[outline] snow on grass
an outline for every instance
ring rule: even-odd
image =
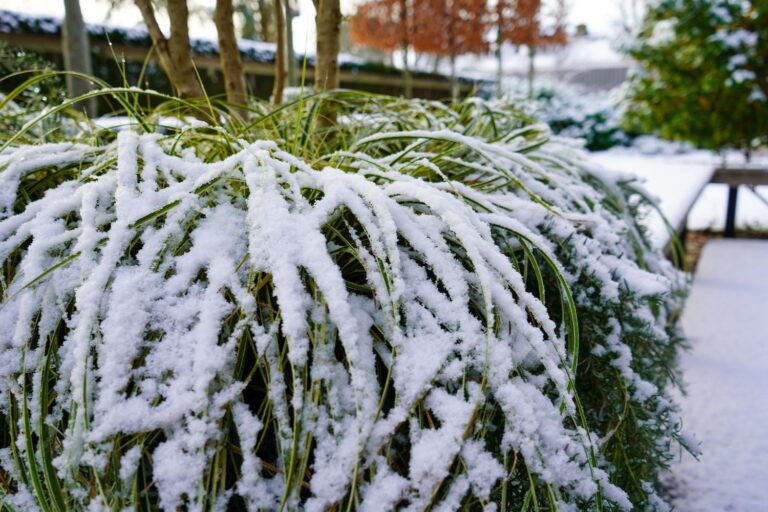
[[[540,502],[563,509],[659,503],[657,475],[680,423],[663,391],[679,340],[675,319],[684,280],[648,241],[634,216],[641,199],[626,180],[589,168],[573,146],[493,105],[474,100],[451,110],[434,103],[407,102],[411,126],[401,119],[356,133],[350,146],[310,161],[269,140],[228,140],[220,146],[191,127],[178,136],[121,131],[111,144],[8,147],[0,156],[0,260],[3,266],[0,324],[0,415],[10,434],[0,439],[0,474],[14,482],[1,490],[19,510],[35,509],[31,500],[76,508],[155,506],[166,510],[234,507],[326,510],[330,507],[458,510],[495,504]],[[352,131],[365,125],[348,116]],[[617,460],[627,448],[637,455]]]

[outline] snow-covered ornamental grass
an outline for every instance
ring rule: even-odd
[[[656,477],[678,445],[679,420],[664,390],[673,375],[680,337],[675,321],[686,280],[648,242],[635,216],[642,199],[629,179],[586,168],[578,150],[509,107],[475,100],[452,106],[338,92],[339,124],[327,129],[313,127],[314,99],[301,100],[271,114],[260,105],[250,125],[193,126],[169,134],[84,131],[68,142],[36,143],[21,132],[7,141],[0,154],[0,285],[0,510],[96,510],[562,510],[665,509]]]

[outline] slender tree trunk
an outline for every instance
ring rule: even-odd
[[[459,95],[459,86],[456,71],[456,55],[454,51],[450,55],[450,78],[451,98],[453,102],[457,102]]]
[[[503,45],[502,18],[503,13],[500,1],[497,14],[498,20],[496,43],[496,48],[495,48],[497,64],[496,83],[496,97],[500,99],[503,95],[503,87],[502,83],[503,77],[503,62],[502,49]]]
[[[275,77],[272,98],[273,105],[278,105],[282,103],[285,84],[285,55],[286,51],[285,47],[286,43],[285,33],[284,12],[282,0],[273,0],[275,20],[276,38]]]
[[[259,0],[258,5],[260,20],[261,39],[267,42],[271,42],[274,40],[271,28],[272,8],[268,0]]]
[[[404,96],[410,99],[413,95],[413,91],[412,78],[409,63],[409,27],[408,29],[409,17],[408,0],[400,0],[400,21],[402,32],[403,30],[402,37],[401,46],[403,54],[403,82]]]
[[[188,27],[188,8],[185,0],[167,0],[167,6],[170,23],[170,37],[166,38],[159,26],[150,0],[134,0],[139,8],[159,57],[160,63],[180,98],[191,98],[203,96],[203,90],[198,79],[193,62]]]
[[[341,15],[339,0],[315,0],[316,14],[316,34],[317,58],[315,68],[315,90],[320,91],[326,91],[340,88],[338,56],[340,49]],[[317,128],[324,128],[335,124],[337,116],[333,102],[323,101],[317,119]]]
[[[451,100],[453,103],[457,102],[459,95],[459,86],[457,77],[456,66],[457,48],[455,20],[458,13],[454,8],[454,4],[452,0],[447,0],[446,5],[446,19],[444,23],[448,33],[448,44],[450,68],[450,88]]]
[[[177,69],[179,84],[179,90],[182,97],[196,97],[203,96],[203,91],[196,72],[193,61],[188,26],[188,20],[189,14],[186,0],[167,0],[167,6],[170,23],[170,33],[169,46],[176,71]]]
[[[320,91],[339,88],[339,73],[338,56],[340,48],[341,13],[339,0],[316,0],[317,60],[315,70],[315,88]]]
[[[240,31],[240,35],[241,39],[256,40],[260,38],[256,23],[256,13],[253,7],[252,0],[244,0],[236,7],[236,11],[243,15],[243,24]]]
[[[438,73],[441,58],[439,54],[434,54],[434,57],[432,63],[432,73]]]
[[[534,99],[535,66],[536,47],[530,44],[528,47],[529,58],[528,79],[528,99]]]
[[[232,0],[217,0],[214,13],[214,20],[218,35],[220,60],[225,83],[227,98],[231,112],[239,115],[245,120],[248,115],[246,90],[242,64],[235,34],[235,29],[233,21],[233,7]]]
[[[62,29],[62,45],[64,60],[64,66],[67,71],[78,72],[88,76],[93,76],[89,38],[78,0],[64,0],[65,10],[65,17]],[[68,74],[66,78],[67,91],[70,98],[74,98],[87,93],[91,90],[90,81],[72,76]],[[84,108],[87,115],[92,117],[96,115],[96,98],[91,98],[79,103],[79,107]]]
[[[404,96],[407,98],[411,98],[413,95],[413,84],[412,77],[409,65],[409,51],[408,44],[404,43],[402,47],[403,57],[403,82]]]
[[[168,42],[165,36],[160,28],[155,15],[154,9],[150,0],[134,0],[141,13],[144,22],[146,26],[162,67],[174,87],[175,87],[175,74],[173,68],[173,63],[170,57],[170,52]]]
[[[285,22],[287,73],[287,85],[292,87],[298,85],[297,66],[293,40],[293,26],[294,12],[291,6],[291,0],[285,0]]]

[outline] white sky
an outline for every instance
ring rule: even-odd
[[[617,34],[621,13],[621,4],[626,5],[638,0],[568,0],[569,10],[569,23],[572,27],[580,23],[586,24],[592,34],[610,36]],[[294,22],[294,42],[298,52],[307,47],[312,48],[314,40],[314,11],[312,0],[297,0],[301,14]],[[63,0],[0,0],[0,9],[7,9],[16,11],[55,16],[63,16]],[[108,0],[80,0],[82,11],[87,22],[99,23],[105,20],[109,4]],[[131,26],[141,23],[141,18],[137,8],[133,5],[131,0],[126,0],[126,5],[113,15],[111,23],[124,26]],[[211,20],[192,19],[190,25],[193,37],[216,37]],[[355,0],[341,0],[343,12],[348,13],[354,10]],[[196,4],[213,7],[215,0],[193,0]]]

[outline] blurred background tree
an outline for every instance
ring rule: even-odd
[[[411,51],[433,55],[437,61],[440,57],[448,57],[450,62],[451,96],[455,99],[458,95],[458,83],[456,71],[456,56],[468,53],[487,53],[489,46],[486,38],[489,27],[488,5],[485,0],[363,0],[350,20],[350,36],[353,43],[390,52],[401,50],[403,57],[404,83],[404,96],[411,97],[412,89],[409,56]]]
[[[242,119],[247,119],[248,113],[244,107],[247,103],[244,72],[237,41],[233,18],[234,9],[232,0],[217,0],[213,17],[216,27],[218,39],[220,60],[226,89],[227,101],[230,105],[230,111],[234,114],[238,114]]]
[[[736,148],[749,155],[753,148],[768,140],[768,12],[768,3],[763,0],[663,0],[654,8],[649,10],[638,40],[631,53],[642,68],[632,81],[629,107],[625,123],[636,131],[649,131],[671,140],[686,140],[700,147],[713,149]]]
[[[412,80],[409,61],[409,53],[412,43],[414,23],[411,2],[407,0],[363,0],[357,7],[355,14],[351,17],[349,29],[351,41],[355,44],[379,49],[388,52],[392,52],[399,49],[403,56],[403,93],[406,98],[411,98],[413,91]]]
[[[414,5],[413,18],[414,27],[413,36],[413,46],[415,51],[449,58],[450,66],[451,96],[454,101],[458,98],[459,90],[456,69],[456,56],[468,53],[484,54],[490,49],[486,37],[489,27],[488,6],[486,0],[421,0]]]
[[[567,8],[565,0],[559,0],[550,6],[551,12],[545,13],[542,4],[542,0],[498,0],[496,6],[498,74],[497,79],[500,84],[503,73],[501,49],[502,43],[507,42],[519,47],[526,47],[528,52],[528,97],[533,99],[534,93],[535,69],[535,58],[538,49],[546,46],[563,45],[567,42],[566,27]],[[543,23],[543,17],[548,17],[551,21],[550,25]]]
[[[273,42],[275,37],[272,17],[273,9],[271,0],[240,0],[234,3],[235,12],[241,17],[242,21],[240,33],[243,39],[268,41]]]
[[[315,76],[315,87],[319,92],[339,88],[338,57],[340,49],[340,35],[342,18],[339,0],[314,0],[316,12],[316,53]]]
[[[62,26],[62,51],[65,69],[72,72],[92,77],[93,73],[89,35],[83,17],[79,0],[64,0],[65,11],[64,22]],[[89,92],[92,88],[90,82],[73,74],[66,75],[67,92],[70,98],[78,97]],[[90,98],[79,105],[91,117],[96,114],[96,103],[95,98]]]

